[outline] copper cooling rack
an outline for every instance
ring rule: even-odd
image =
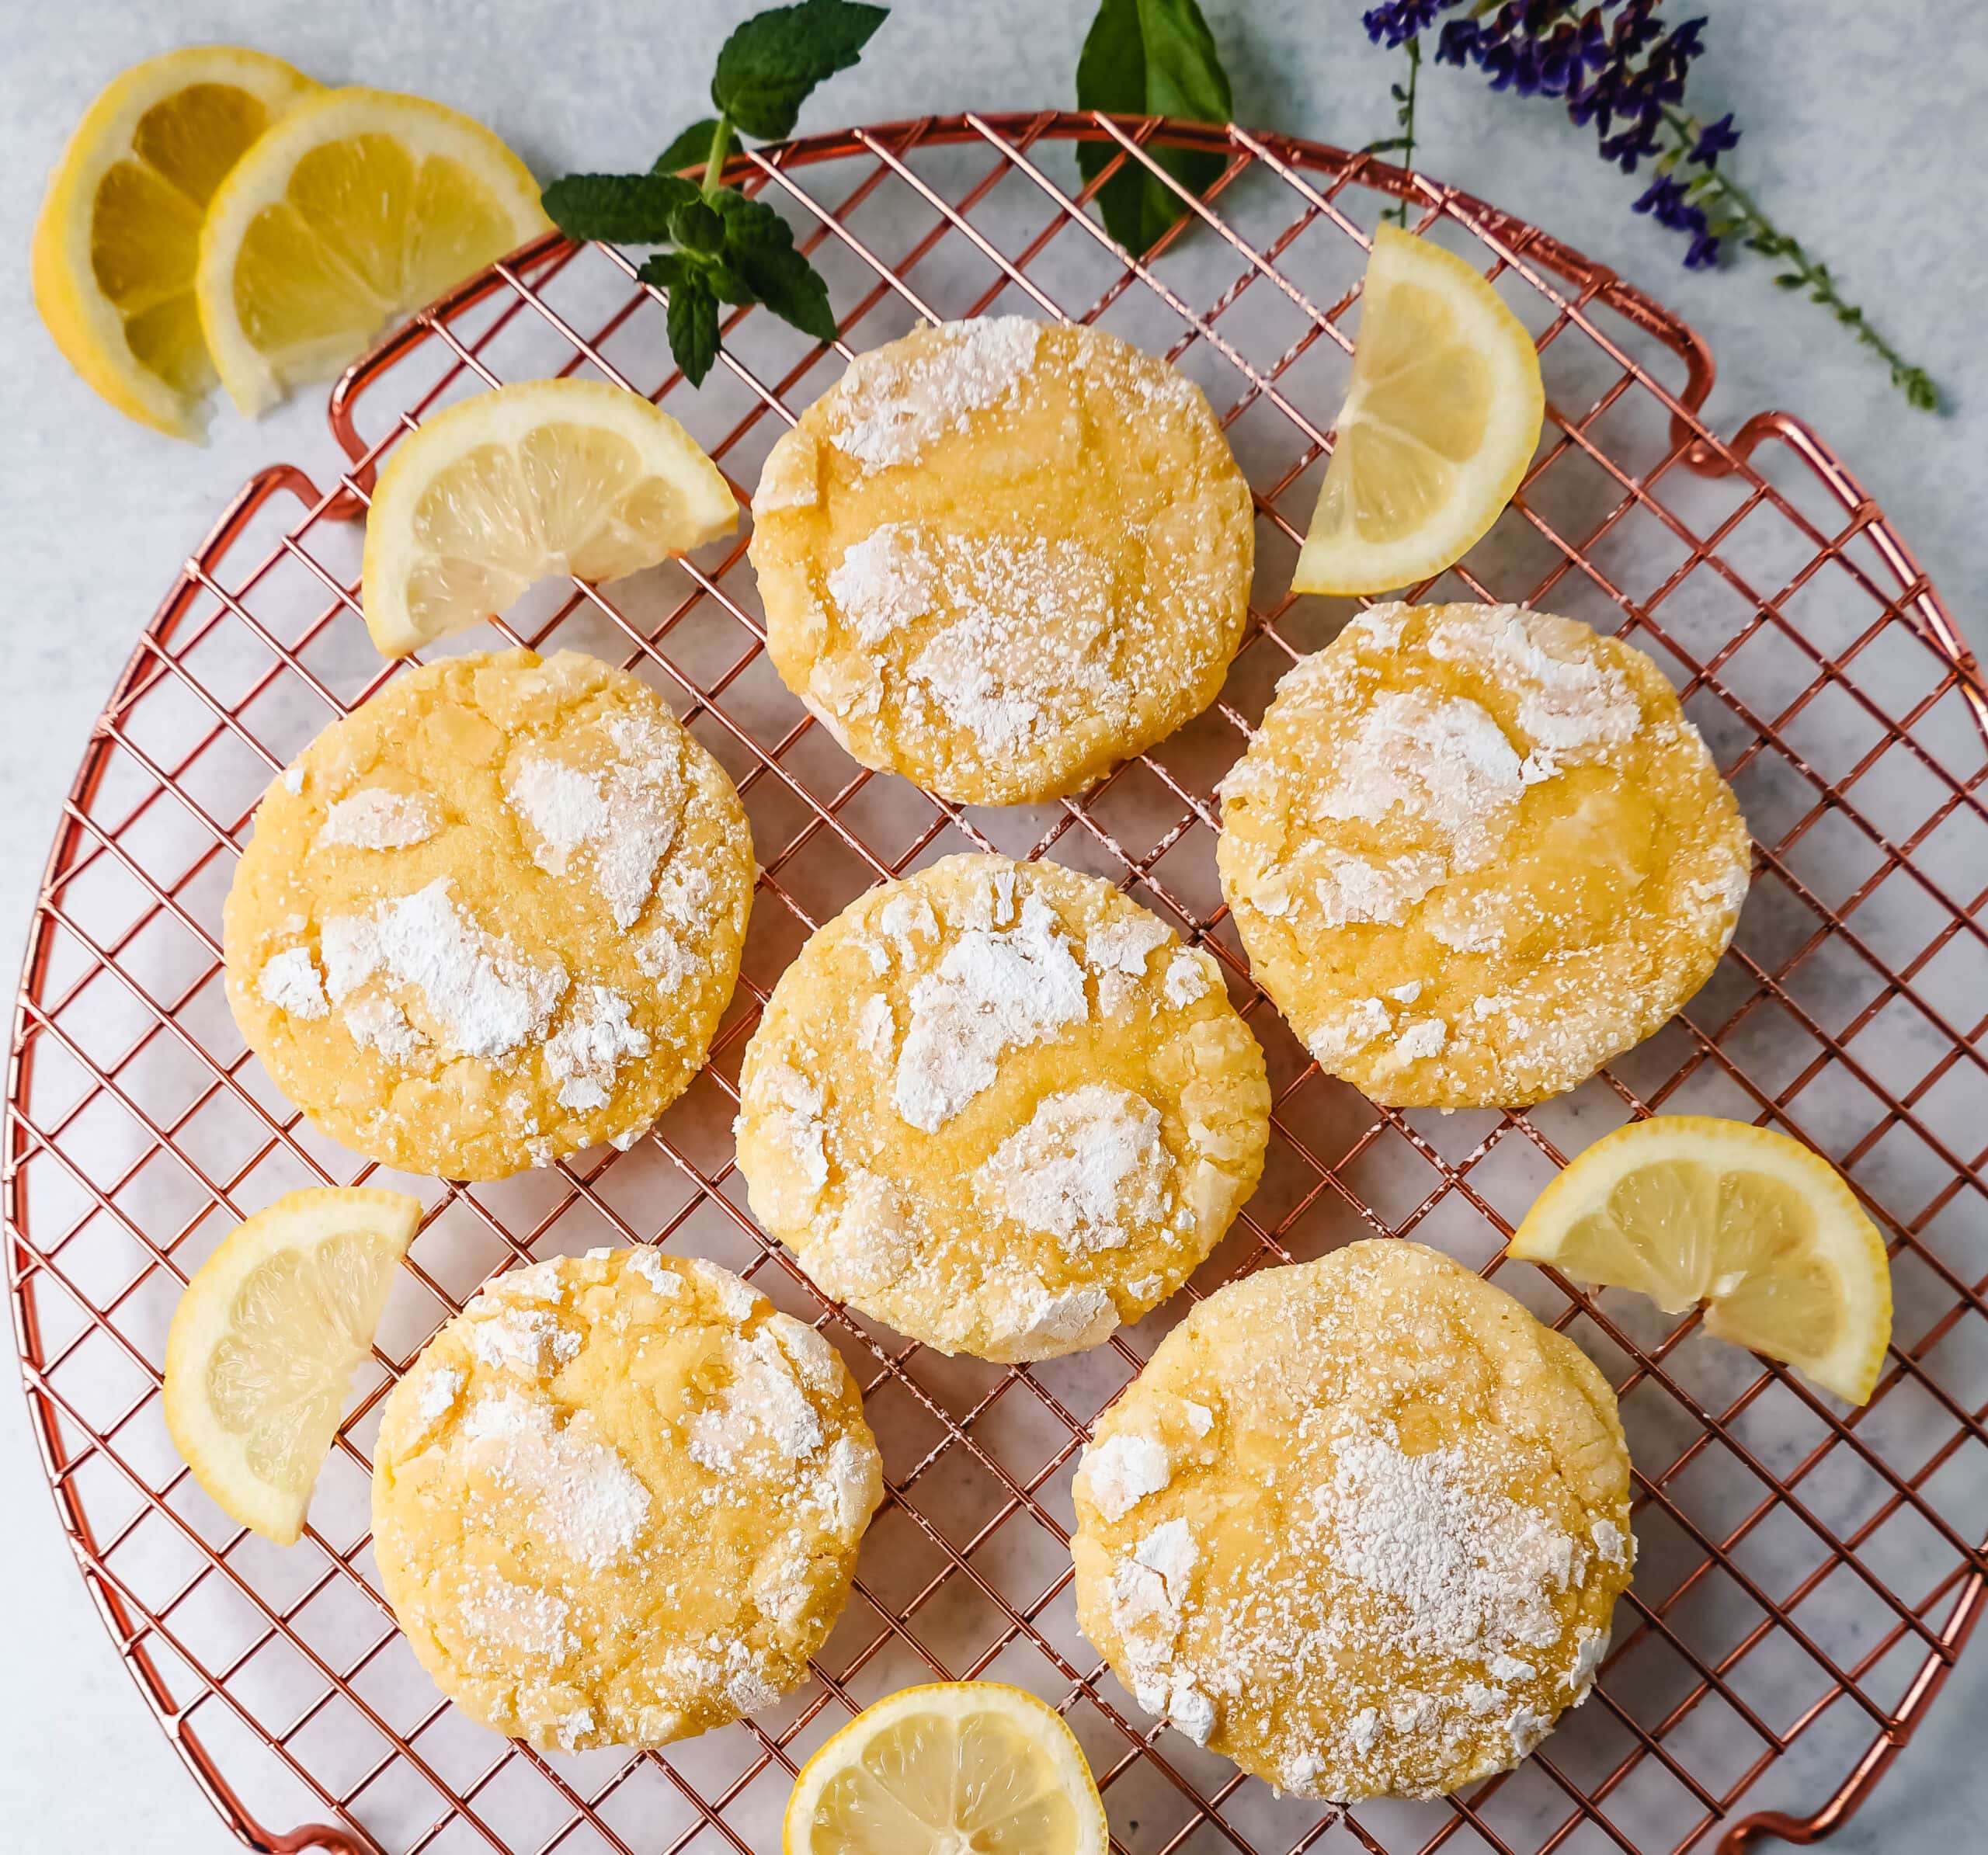
[[[1983,1011],[1988,1005],[1988,696],[1938,596],[1890,525],[1805,426],[1767,412],[1722,439],[1700,421],[1712,361],[1691,329],[1598,266],[1469,197],[1354,154],[1242,131],[1046,113],[897,123],[735,157],[732,175],[787,213],[829,280],[846,338],[831,354],[760,313],[733,316],[720,366],[697,393],[669,373],[662,307],[618,252],[542,241],[459,290],[360,362],[331,398],[343,467],[322,486],[284,465],[245,488],[148,626],[92,735],[42,884],[15,1027],[4,1174],[15,1316],[36,1438],[77,1561],[120,1654],[191,1773],[242,1842],[260,1850],[772,1851],[792,1771],[852,1711],[911,1680],[988,1675],[1028,1686],[1063,1709],[1094,1762],[1121,1853],[1743,1849],[1774,1833],[1807,1842],[1847,1817],[1926,1712],[1977,1616],[1988,1572]],[[928,318],[1001,310],[1097,321],[1173,360],[1204,385],[1256,490],[1260,561],[1251,632],[1218,707],[1078,801],[1002,811],[958,811],[853,766],[771,674],[742,544],[600,591],[541,588],[499,630],[536,645],[587,648],[649,677],[737,779],[764,867],[742,985],[706,1073],[645,1142],[488,1186],[406,1181],[429,1208],[301,1543],[285,1553],[232,1527],[193,1486],[167,1441],[158,1393],[166,1325],[183,1281],[233,1222],[290,1186],[371,1172],[299,1121],[245,1052],[221,995],[218,908],[261,789],[306,740],[385,680],[356,612],[357,524],[376,459],[433,405],[500,380],[596,372],[663,400],[748,495],[772,439],[860,351]],[[1416,1235],[1484,1269],[1586,1347],[1619,1387],[1635,1463],[1642,1555],[1596,1694],[1519,1770],[1448,1802],[1336,1807],[1281,1798],[1139,1713],[1075,1628],[1066,1544],[1071,1475],[1089,1421],[1134,1374],[1182,1302],[1079,1358],[1006,1370],[927,1353],[822,1301],[746,1214],[728,1134],[740,1054],[770,987],[808,930],[871,883],[968,845],[1043,854],[1110,875],[1218,956],[1270,1058],[1276,1134],[1263,1186],[1194,1289],[1366,1235]],[[1539,340],[1550,405],[1546,439],[1517,502],[1437,596],[1532,600],[1632,637],[1667,668],[1739,794],[1758,842],[1757,879],[1732,953],[1683,1016],[1575,1093],[1521,1115],[1382,1111],[1319,1073],[1250,982],[1213,878],[1214,789],[1282,671],[1351,609],[1284,592],[1317,487],[1368,234],[1399,203],[1412,226],[1476,262]],[[379,1597],[367,1531],[367,1464],[384,1390],[486,1275],[530,1257],[614,1242],[656,1242],[728,1262],[832,1338],[862,1380],[889,1480],[848,1610],[805,1690],[756,1720],[654,1754],[533,1755],[464,1721],[419,1674]],[[1844,1168],[1891,1244],[1897,1342],[1871,1405],[1848,1417],[1795,1379],[1628,1297],[1499,1261],[1504,1238],[1554,1166],[1611,1125],[1654,1110],[1722,1112],[1794,1131]],[[1219,186],[1142,265],[1110,245],[1076,178],[1078,137],[1147,168],[1169,144],[1226,155]]]

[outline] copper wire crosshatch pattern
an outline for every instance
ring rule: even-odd
[[[1976,1617],[1988,1572],[1988,1211],[1981,1175],[1988,1093],[1988,696],[1937,596],[1889,524],[1806,427],[1767,413],[1722,440],[1699,418],[1712,372],[1703,343],[1659,306],[1527,225],[1366,157],[1246,132],[1046,113],[896,123],[734,157],[732,176],[784,211],[829,282],[845,339],[831,354],[761,312],[734,312],[718,366],[694,394],[670,372],[661,305],[622,253],[546,239],[482,276],[383,342],[332,395],[345,472],[321,484],[279,466],[243,490],[148,627],[89,740],[42,886],[16,1023],[5,1167],[14,1310],[36,1439],[78,1564],[119,1651],[192,1773],[242,1841],[262,1850],[770,1851],[798,1765],[859,1707],[912,1681],[987,1676],[1028,1687],[1063,1710],[1093,1761],[1124,1853],[1741,1850],[1768,1830],[1808,1841],[1852,1812],[1931,1704]],[[772,439],[860,352],[924,319],[998,311],[1095,321],[1173,360],[1205,387],[1256,493],[1259,560],[1251,630],[1217,707],[1076,801],[1000,811],[955,809],[853,764],[773,676],[742,539],[606,589],[540,587],[499,630],[534,647],[587,648],[650,679],[738,781],[763,869],[742,982],[705,1073],[644,1141],[489,1186],[400,1180],[428,1209],[299,1545],[282,1551],[228,1524],[193,1485],[167,1440],[158,1394],[167,1324],[183,1282],[236,1221],[292,1186],[384,1176],[303,1124],[245,1052],[221,991],[219,908],[260,792],[292,754],[392,674],[369,647],[357,610],[358,523],[375,461],[431,408],[491,384],[572,372],[659,397],[748,498]],[[1270,1060],[1275,1127],[1263,1185],[1189,1292],[1364,1235],[1415,1235],[1485,1270],[1585,1347],[1618,1387],[1635,1464],[1640,1561],[1595,1693],[1520,1770],[1448,1801],[1335,1806],[1282,1798],[1141,1714],[1076,1628],[1067,1547],[1070,1480],[1090,1419],[1128,1381],[1186,1300],[1080,1357],[1021,1369],[933,1355],[825,1303],[747,1212],[728,1132],[740,1058],[770,986],[808,931],[874,881],[970,846],[1050,856],[1111,877],[1218,958]],[[1353,605],[1285,593],[1343,384],[1366,238],[1401,198],[1410,227],[1472,258],[1539,340],[1550,410],[1545,438],[1515,505],[1430,596],[1528,600],[1632,637],[1664,665],[1737,791],[1758,843],[1754,887],[1732,952],[1680,1019],[1571,1095],[1520,1114],[1380,1110],[1319,1072],[1251,982],[1213,877],[1217,784],[1289,663],[1330,637]],[[379,1596],[367,1537],[367,1470],[381,1402],[393,1377],[487,1276],[530,1256],[649,1242],[727,1263],[836,1343],[862,1383],[888,1480],[847,1611],[805,1688],[755,1720],[654,1753],[533,1754],[464,1721],[420,1674]],[[1499,1261],[1504,1238],[1558,1163],[1635,1113],[1723,1113],[1795,1132],[1843,1167],[1890,1244],[1898,1307],[1894,1348],[1872,1403],[1856,1413],[1635,1298]],[[1109,138],[1142,166],[1168,142],[1224,151],[1223,180],[1151,258],[1128,266],[1076,183],[1074,138]]]

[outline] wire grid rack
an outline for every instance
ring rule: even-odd
[[[1771,1832],[1809,1841],[1848,1815],[1924,1714],[1975,1621],[1988,1571],[1988,1323],[1982,1240],[1988,696],[1933,589],[1879,511],[1805,426],[1764,413],[1723,441],[1700,422],[1712,360],[1692,331],[1601,268],[1472,198],[1356,154],[1229,129],[1047,113],[900,123],[735,156],[731,175],[787,212],[830,283],[846,339],[830,353],[759,313],[732,316],[719,369],[696,394],[669,373],[661,304],[618,251],[542,241],[470,283],[380,345],[335,390],[330,419],[346,462],[328,490],[280,465],[242,492],[147,628],[92,736],[43,881],[16,1023],[5,1164],[14,1310],[36,1440],[81,1570],[121,1655],[192,1773],[242,1841],[261,1850],[770,1851],[798,1764],[854,1710],[912,1680],[991,1676],[1031,1687],[1062,1709],[1093,1759],[1121,1852],[1741,1850]],[[374,1172],[301,1122],[247,1054],[221,996],[218,909],[261,789],[305,741],[386,680],[358,618],[356,525],[377,457],[434,405],[500,380],[593,372],[664,400],[748,495],[771,439],[860,350],[926,318],[1009,310],[1097,322],[1170,358],[1205,386],[1257,493],[1260,603],[1221,703],[1077,801],[963,811],[853,765],[771,675],[742,545],[600,589],[540,587],[496,630],[507,638],[592,649],[648,677],[738,780],[764,868],[742,982],[705,1073],[645,1142],[489,1186],[395,1179],[429,1208],[300,1544],[284,1553],[231,1526],[194,1488],[167,1440],[158,1395],[165,1329],[182,1282],[235,1221],[289,1186]],[[1066,1547],[1071,1475],[1090,1420],[1128,1381],[1185,1301],[1078,1358],[1010,1369],[929,1353],[824,1301],[746,1212],[728,1133],[741,1054],[770,986],[808,930],[871,884],[968,846],[1057,858],[1112,877],[1218,956],[1267,1053],[1276,1101],[1263,1186],[1188,1292],[1367,1235],[1414,1235],[1482,1268],[1584,1346],[1618,1385],[1634,1458],[1641,1560],[1595,1694],[1521,1768],[1448,1801],[1333,1806],[1282,1798],[1140,1714],[1076,1629]],[[1213,877],[1214,790],[1283,671],[1353,609],[1283,592],[1319,481],[1371,228],[1398,205],[1415,228],[1477,262],[1539,340],[1550,403],[1546,439],[1513,508],[1430,596],[1530,599],[1632,637],[1667,667],[1740,795],[1758,842],[1757,879],[1733,950],[1686,1014],[1573,1094],[1520,1114],[1382,1110],[1320,1073],[1250,981]],[[804,1690],[756,1719],[655,1753],[533,1754],[466,1722],[420,1675],[380,1597],[367,1541],[367,1471],[381,1398],[433,1329],[498,1269],[607,1242],[655,1242],[725,1261],[829,1335],[863,1383],[888,1479],[847,1612]],[[1844,1168],[1892,1247],[1896,1343],[1872,1402],[1847,1417],[1794,1378],[1634,1299],[1499,1259],[1509,1229],[1562,1157],[1633,1114],[1722,1112],[1794,1131]],[[1109,243],[1075,172],[1079,138],[1159,178],[1164,147],[1224,155],[1222,181],[1143,264]]]

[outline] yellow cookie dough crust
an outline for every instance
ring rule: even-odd
[[[228,996],[238,1025],[280,1089],[321,1131],[366,1156],[410,1172],[468,1179],[495,1179],[606,1140],[632,1140],[677,1096],[701,1066],[736,979],[755,870],[747,819],[728,777],[640,679],[582,654],[512,651],[453,658],[407,673],[317,738],[264,795],[223,913]]]
[[[1375,606],[1287,674],[1248,749],[1224,782],[1218,873],[1256,976],[1322,1067],[1382,1103],[1456,1107],[1527,1105],[1573,1088],[1609,1059],[1652,1034],[1705,982],[1732,936],[1749,883],[1750,842],[1733,796],[1660,670],[1640,651],[1569,620],[1510,606]]]
[[[1254,547],[1251,495],[1201,390],[1166,364],[1100,331],[1007,317],[923,328],[860,357],[772,448],[756,495],[750,551],[766,614],[769,649],[780,676],[857,759],[959,803],[1012,804],[1072,794],[1184,724],[1216,698],[1246,624]]]
[[[1003,1361],[1048,1357],[1094,1345],[1173,1294],[1218,1241],[1259,1179],[1267,1134],[1269,1095],[1260,1047],[1228,999],[1215,963],[1105,881],[1051,864],[969,853],[869,892],[814,935],[777,985],[742,1066],[737,1150],[754,1213],[825,1291],[931,1346]]]
[[[1080,1627],[1144,1707],[1283,1791],[1335,1799],[1441,1794],[1517,1763],[1590,1687],[1632,1563],[1628,1454],[1611,1391],[1590,1360],[1505,1294],[1448,1258],[1406,1240],[1358,1242],[1315,1263],[1266,1270],[1198,1303],[1097,1426],[1074,1483],[1076,1589]]]
[[[640,1247],[541,1263],[499,1278],[435,1336],[386,1400],[375,1454],[372,1521],[382,1588],[417,1658],[445,1693],[484,1725],[544,1749],[662,1745],[734,1720],[798,1686],[845,1602],[861,1535],[882,1492],[880,1459],[851,1376],[828,1343],[725,1270]]]

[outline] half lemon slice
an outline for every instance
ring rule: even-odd
[[[717,467],[676,421],[636,393],[608,383],[567,379],[521,383],[464,400],[436,415],[398,444],[378,481],[369,512],[362,575],[362,602],[370,634],[384,655],[399,656],[505,611],[533,581],[559,572],[595,583],[625,576],[734,530],[738,504]]]
[[[1795,1367],[1819,1386],[1856,1405],[1868,1400],[1890,1341],[1892,1305],[1888,1256],[1881,1236],[1839,1173],[1809,1148],[1791,1138],[1743,1123],[1711,1117],[1670,1116],[1629,1124],[1588,1148],[1539,1196],[1509,1246],[1514,1257],[1551,1265],[1578,1280],[1633,1288],[1673,1314],[1702,1301],[1709,1333]]]
[[[1297,592],[1364,594],[1409,585],[1443,571],[1482,538],[1511,498],[1538,445],[1545,409],[1538,356],[1527,332],[1476,269],[1437,245],[1390,226],[1377,230],[1364,280],[1350,385],[1337,419],[1335,446],[1291,583]]]
[[[914,1687],[871,1706],[823,1745],[800,1773],[786,1811],[783,1855],[1107,1855],[1109,1833],[1103,1804],[1081,1749],[1064,1718],[1032,1693],[998,1683],[958,1683]]]
[[[300,1537],[312,1489],[344,1410],[353,1371],[368,1354],[394,1275],[421,1220],[417,1200],[375,1188],[324,1188],[294,1191],[238,1226],[194,1274],[180,1301],[169,1332],[164,1384],[165,1419],[174,1443],[200,1485],[232,1518],[281,1545]]]
[[[533,175],[496,135],[471,119],[424,99],[363,89],[324,91],[256,143],[214,194],[200,236],[196,286],[200,325],[224,387],[242,412],[260,413],[294,384],[335,376],[391,320],[426,304],[501,255],[549,229]]]
[[[36,307],[61,352],[90,386],[122,413],[173,436],[200,437],[199,401],[216,378],[200,326],[194,287],[201,229],[210,200],[227,174],[264,131],[319,87],[284,61],[244,49],[209,46],[170,53],[136,64],[106,87],[84,115],[53,173],[33,235],[31,267]]]

